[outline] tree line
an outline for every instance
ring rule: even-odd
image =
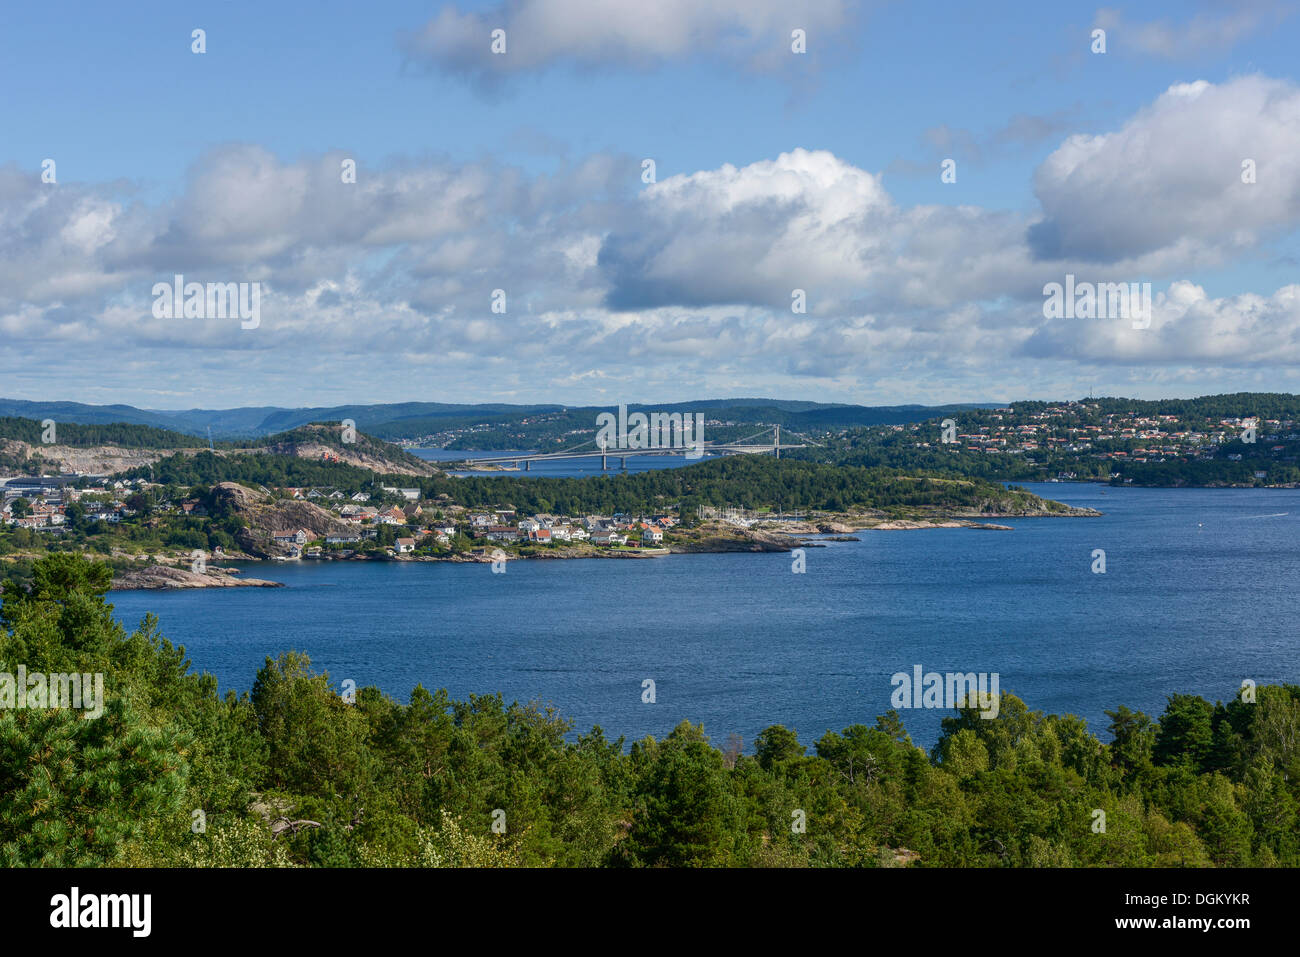
[[[725,456],[678,468],[580,478],[467,477],[379,475],[353,466],[277,456],[250,455],[218,456],[202,453],[169,457],[155,464],[152,471],[158,481],[180,485],[210,485],[225,480],[265,486],[334,486],[346,492],[369,488],[375,483],[420,488],[423,499],[446,498],[471,509],[508,505],[530,513],[605,514],[674,507],[692,511],[697,505],[763,507],[836,511],[867,509],[903,511],[920,508],[1006,513],[1025,508],[1064,509],[1026,492],[976,478],[948,479],[938,475],[914,475],[899,471],[776,459],[760,455]],[[125,473],[129,477],[148,477],[148,468]]]
[[[208,445],[205,439],[151,426],[122,423],[87,425],[54,421],[53,434],[54,444],[78,447],[109,445],[131,448],[159,449],[166,448],[198,448]],[[0,439],[17,440],[36,446],[42,445],[49,431],[41,421],[17,417],[0,417]]]

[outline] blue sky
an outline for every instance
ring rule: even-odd
[[[700,396],[747,395],[879,403],[1062,397],[1088,391],[1159,397],[1241,389],[1298,391],[1300,244],[1300,121],[1294,62],[1299,20],[1290,4],[1007,4],[802,2],[519,0],[513,3],[257,4],[253,3],[12,6],[0,38],[0,254],[0,323],[6,396],[172,407],[360,401],[676,401]],[[1099,282],[1152,281],[1159,302],[1145,337],[1115,321],[1050,325],[1038,289],[1068,272]],[[150,290],[179,271],[197,281],[262,283],[261,322],[252,330],[223,319],[158,319]],[[349,195],[330,182],[343,157],[357,161],[358,180]],[[1259,164],[1256,184],[1235,184],[1238,155]],[[1065,239],[1058,249],[1031,239],[1044,219]],[[790,314],[791,289],[807,290],[808,314]],[[493,57],[488,32],[506,28],[507,53]],[[790,53],[790,29],[806,29],[808,53]],[[655,159],[658,184],[640,182],[642,159]],[[487,309],[494,288],[508,293],[505,315]],[[1107,52],[1090,52],[1092,30],[1106,29]],[[957,182],[939,181],[943,159],[956,160]],[[40,181],[44,159],[57,161],[57,183]],[[206,53],[191,52],[193,29],[206,30]]]

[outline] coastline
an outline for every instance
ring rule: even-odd
[[[373,552],[334,556],[329,553],[290,560],[298,562],[363,562],[492,564],[495,560],[510,561],[534,560],[553,561],[592,559],[615,560],[644,560],[680,554],[702,554],[790,552],[797,548],[825,547],[824,541],[859,541],[850,534],[861,531],[899,531],[937,529],[1013,530],[1012,526],[994,523],[987,519],[1015,517],[1096,517],[1103,514],[1092,509],[1072,508],[1067,511],[1039,511],[1021,515],[983,514],[973,517],[890,518],[856,515],[835,515],[836,520],[797,523],[759,522],[749,528],[718,524],[690,530],[692,537],[653,548],[599,547],[586,544],[553,545],[522,552],[480,547],[471,552],[425,555],[400,555]],[[188,558],[178,557],[179,566],[166,564],[164,555],[154,555],[154,564],[121,572],[114,577],[112,590],[174,590],[239,587],[284,587],[283,583],[257,578],[239,578],[240,569],[210,567],[207,573],[197,573],[185,567]],[[283,563],[286,559],[261,557],[241,553],[225,556],[223,560],[262,565]]]

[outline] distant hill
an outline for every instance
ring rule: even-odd
[[[59,424],[101,425],[126,424],[146,426],[206,438],[210,431],[213,440],[252,439],[290,431],[310,423],[352,420],[360,430],[386,441],[413,441],[438,436],[445,445],[448,435],[475,429],[483,444],[456,447],[503,448],[575,428],[593,428],[597,413],[614,410],[609,406],[566,406],[558,404],[456,404],[423,402],[300,408],[248,407],[220,410],[148,410],[126,405],[99,406],[73,402],[37,402],[0,398],[0,416],[37,420],[52,419]],[[779,424],[794,431],[915,422],[963,409],[996,408],[1004,403],[970,403],[945,406],[871,406],[757,398],[695,400],[668,404],[629,404],[629,411],[697,412],[740,424]],[[543,416],[552,427],[540,427],[546,423],[528,421]]]
[[[73,402],[38,402],[0,398],[0,416],[17,417],[40,420],[51,418],[57,423],[102,424],[122,423],[145,425],[206,437],[209,428],[214,439],[255,438],[286,431],[314,422],[353,420],[359,429],[373,432],[374,426],[416,419],[436,419],[446,417],[516,414],[521,415],[563,409],[558,405],[510,405],[506,404],[454,405],[439,403],[410,403],[301,408],[263,407],[244,407],[221,410],[146,410],[127,405],[99,406]]]
[[[0,416],[0,470],[25,474],[57,474],[64,471],[85,474],[114,474],[148,467],[170,457],[184,458],[208,450],[208,440],[153,426],[123,423],[83,425],[55,420],[52,443],[45,442],[46,431],[37,419]],[[382,474],[424,476],[435,474],[437,467],[394,445],[358,430],[346,437],[336,422],[308,424],[263,437],[213,442],[216,457],[256,455],[308,460],[312,462],[348,466]]]

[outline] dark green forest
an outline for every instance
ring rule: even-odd
[[[0,612],[0,672],[103,673],[107,701],[98,719],[67,709],[0,708],[0,863],[11,866],[784,866],[913,867],[1294,866],[1300,863],[1300,685],[1261,686],[1257,699],[1217,703],[1175,693],[1158,719],[1120,706],[1109,712],[1111,743],[1103,743],[1077,717],[1045,715],[1006,692],[992,721],[971,710],[953,711],[929,754],[913,744],[896,712],[802,743],[792,729],[770,726],[746,749],[733,739],[718,747],[701,727],[684,722],[663,739],[609,740],[597,727],[580,735],[555,711],[486,694],[461,702],[418,686],[404,705],[369,687],[348,695],[293,651],[265,661],[249,694],[219,696],[214,677],[196,674],[150,616],[128,634],[105,603],[110,569],[70,554],[38,560],[29,588],[6,582]]]
[[[156,449],[205,447],[208,443],[203,439],[156,427],[123,423],[83,425],[59,421],[54,426],[55,444],[78,447],[113,445],[129,448]],[[44,430],[41,422],[34,419],[11,417],[0,417],[0,439],[19,440],[40,447]]]
[[[446,495],[449,500],[472,508],[507,504],[527,512],[604,513],[675,507],[690,511],[699,505],[762,507],[839,511],[861,508],[889,511],[924,507],[983,510],[1001,514],[1024,508],[1066,511],[1065,507],[1017,490],[977,479],[958,480],[879,469],[835,466],[752,455],[726,456],[679,468],[581,478],[447,477],[378,476],[351,466],[275,456],[250,455],[220,457],[202,451],[195,455],[178,454],[160,461],[152,468],[157,481],[182,486],[210,485],[223,480],[269,486],[331,485],[347,491],[371,487],[372,483],[420,487],[424,499]],[[148,474],[147,468],[127,475]]]
[[[146,466],[120,473],[119,478],[152,480],[162,484],[182,486],[209,485],[222,481],[233,481],[254,486],[258,485],[284,487],[330,486],[347,491],[357,491],[369,488],[382,478],[387,485],[399,478],[406,484],[406,477],[377,475],[368,469],[337,462],[327,462],[290,455],[276,455],[257,453],[220,455],[204,450],[193,454],[178,453],[161,459],[151,467]]]

